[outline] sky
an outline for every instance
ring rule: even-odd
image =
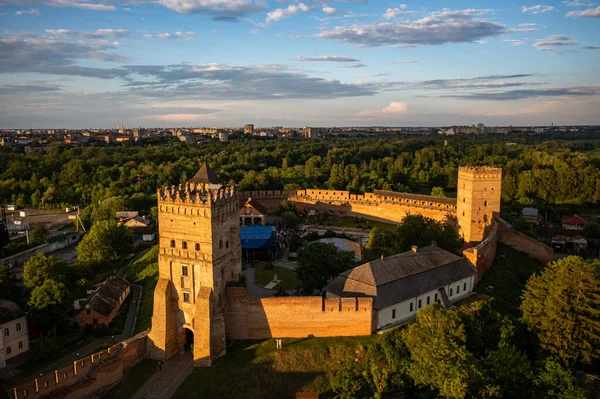
[[[240,126],[250,122],[257,126],[438,126],[483,124],[490,125],[570,125],[600,124],[600,4],[590,0],[532,2],[525,0],[485,1],[453,1],[315,0],[0,0],[0,128],[68,128],[155,127]]]

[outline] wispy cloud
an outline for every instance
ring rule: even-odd
[[[554,6],[546,5],[536,5],[530,7],[524,6],[522,7],[522,11],[523,13],[532,14],[538,14],[550,12],[555,10]]]
[[[600,88],[599,84],[594,86],[581,86],[554,88],[542,89],[525,89],[504,91],[492,92],[484,92],[464,94],[454,94],[442,95],[442,97],[446,97],[479,100],[486,100],[505,101],[525,99],[545,97],[566,97],[564,96],[577,97],[600,96]]]
[[[389,45],[405,47],[409,46],[438,45],[448,43],[456,43],[473,42],[488,37],[498,36],[506,32],[505,25],[479,18],[488,12],[484,10],[467,9],[465,10],[446,10],[430,13],[424,18],[410,22],[403,23],[375,22],[370,24],[343,26],[339,26],[316,35],[317,38],[348,42],[366,46],[378,46]]]
[[[303,3],[299,3],[297,4],[292,4],[285,8],[281,8],[268,12],[265,20],[265,24],[267,24],[297,15],[298,11],[305,12],[311,12],[314,8]]]
[[[72,30],[62,29],[47,29],[46,32],[52,35],[56,35],[67,36],[90,39],[117,38],[125,37],[129,35],[129,31],[122,29],[99,29],[93,32],[85,32]]]
[[[386,19],[393,19],[399,16],[404,13],[407,8],[407,4],[400,4],[400,6],[395,8],[388,8],[382,16]]]
[[[187,31],[189,32],[182,32],[178,31],[173,33],[156,33],[158,34],[147,33],[142,36],[145,38],[150,39],[154,38],[159,39],[181,39],[194,40],[197,35],[195,32]]]
[[[567,13],[566,15],[567,17],[576,18],[584,17],[591,18],[600,18],[600,6],[599,6],[595,8],[591,8],[579,11],[572,11]]]
[[[341,62],[345,63],[350,62],[358,62],[359,60],[351,57],[345,56],[326,55],[324,56],[311,57],[297,56],[296,59],[297,61],[310,62]]]
[[[600,46],[586,46],[582,47],[583,49],[592,50],[600,50]]]
[[[504,40],[502,41],[508,43],[512,46],[521,46],[526,44],[525,41],[521,40]]]
[[[40,14],[40,13],[37,9],[31,8],[27,9],[29,10],[22,10],[16,11],[14,15],[18,16],[27,15],[39,16]]]
[[[571,46],[579,44],[577,41],[573,40],[566,36],[562,35],[553,35],[542,39],[536,39],[532,45],[536,50],[543,51],[549,51],[554,50],[558,47]]]
[[[419,61],[417,60],[403,60],[401,61],[393,61],[392,64],[407,64],[416,63]]]

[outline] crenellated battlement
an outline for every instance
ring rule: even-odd
[[[465,167],[459,167],[459,176],[466,177],[474,179],[497,179],[502,177],[502,169],[493,167],[483,166],[469,166]]]
[[[232,186],[223,186],[215,184],[196,183],[188,182],[183,185],[160,188],[157,189],[158,203],[189,204],[211,206],[237,199],[236,189]]]

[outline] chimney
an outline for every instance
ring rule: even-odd
[[[416,253],[418,250],[418,246],[414,245],[411,247],[412,252]]]

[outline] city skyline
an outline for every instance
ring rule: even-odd
[[[357,1],[168,0],[127,2],[80,0],[0,0],[0,20],[5,28],[0,35],[0,128],[115,128],[118,122],[131,126],[241,126],[249,122],[261,126],[435,126],[483,123],[490,125],[572,125],[600,124],[600,85],[598,65],[600,58],[600,5],[591,1],[507,2],[428,2],[425,8],[417,2]]]

